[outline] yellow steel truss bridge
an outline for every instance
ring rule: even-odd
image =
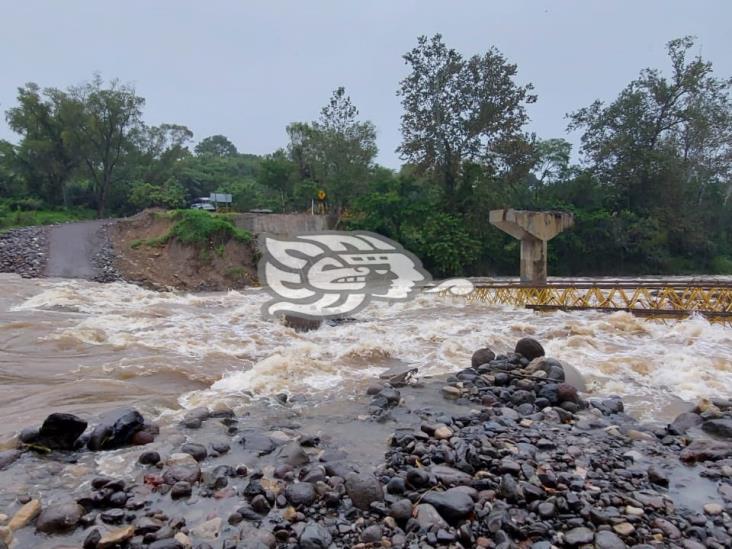
[[[638,315],[662,318],[680,318],[695,313],[703,315],[711,321],[732,323],[732,280],[719,278],[623,279],[552,279],[543,285],[528,285],[515,280],[478,278],[470,280],[474,283],[474,290],[463,297],[470,302],[481,302],[491,304],[508,304],[542,311],[591,309],[603,311],[625,311]]]

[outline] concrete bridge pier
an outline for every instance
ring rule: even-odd
[[[564,212],[543,212],[507,209],[489,211],[489,218],[490,223],[517,239],[521,240],[520,273],[521,282],[540,284],[546,283],[547,278],[547,242],[565,229],[571,227],[574,221],[572,214]]]

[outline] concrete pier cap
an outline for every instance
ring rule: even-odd
[[[574,217],[572,213],[556,211],[536,211],[505,209],[489,211],[489,221],[493,225],[521,241],[520,277],[522,282],[544,284],[547,279],[547,242],[561,232],[574,225]]]

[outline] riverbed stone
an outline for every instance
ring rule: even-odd
[[[532,338],[526,337],[521,339],[516,343],[515,352],[521,355],[530,361],[541,356],[545,356],[545,351],[539,342]]]
[[[287,486],[285,490],[285,496],[290,503],[296,507],[304,505],[305,506],[311,505],[316,500],[316,492],[314,486],[308,482],[299,482]]]
[[[708,503],[703,506],[704,512],[708,515],[715,516],[719,515],[723,512],[724,508],[720,504],[716,503]]]
[[[121,544],[134,536],[134,526],[130,525],[123,528],[116,529],[103,534],[99,540],[97,546],[100,549],[107,549]]]
[[[591,543],[594,538],[594,532],[588,528],[584,527],[576,527],[566,532],[564,538],[566,543],[571,546],[576,546]]]
[[[122,447],[129,443],[132,436],[137,432],[142,430],[144,426],[144,418],[137,410],[131,409],[123,409],[108,413],[103,417],[98,425],[96,425],[91,434],[87,445],[89,449],[93,451],[114,449]]]
[[[671,424],[672,429],[679,434],[684,434],[691,428],[701,425],[703,422],[703,418],[698,414],[691,412],[685,412],[678,415]]]
[[[616,534],[610,531],[600,531],[596,533],[594,541],[596,549],[623,549],[627,547],[627,544]]]
[[[423,497],[422,501],[433,506],[440,514],[444,518],[449,521],[456,521],[465,517],[472,513],[474,505],[473,500],[467,493],[457,486],[456,488],[451,488],[443,492],[429,492]]]
[[[188,442],[183,445],[180,450],[182,453],[186,453],[190,455],[198,462],[205,460],[208,454],[205,446],[201,444]]]
[[[7,468],[17,460],[21,456],[21,452],[17,450],[7,450],[5,451],[0,451],[0,471],[1,471]]]
[[[32,499],[26,503],[13,515],[8,524],[8,528],[12,531],[18,530],[24,527],[34,520],[40,513],[42,509],[41,501],[38,499]]]
[[[51,449],[62,450],[72,450],[76,441],[85,430],[87,426],[87,422],[72,414],[64,413],[52,413],[44,421],[39,430],[37,439],[35,443]]]
[[[85,512],[84,508],[74,502],[59,503],[51,505],[42,510],[36,520],[36,529],[41,532],[48,534],[55,534],[67,532],[74,529],[80,521]]]
[[[301,549],[324,549],[330,546],[332,542],[332,536],[326,528],[317,522],[308,522],[303,529],[299,537],[299,541]]]
[[[423,530],[427,530],[433,527],[438,528],[446,528],[448,525],[436,509],[431,504],[425,503],[419,503],[415,509],[415,517],[418,524]]]
[[[471,358],[471,364],[472,368],[476,369],[481,365],[489,363],[495,359],[495,354],[489,347],[485,347],[475,351]]]
[[[195,538],[199,538],[207,540],[213,540],[218,538],[222,525],[223,521],[221,517],[215,517],[208,520],[191,529],[191,533]]]
[[[384,496],[382,485],[375,476],[368,474],[360,474],[352,473],[346,480],[345,486],[348,495],[351,499],[355,507],[365,510],[374,502],[383,502]]]
[[[690,463],[702,461],[715,461],[727,458],[732,456],[732,443],[725,441],[708,440],[698,439],[692,441],[688,446],[681,451],[680,455],[680,459],[685,462]]]
[[[172,499],[177,499],[186,498],[190,496],[192,492],[192,488],[190,483],[185,481],[178,481],[171,487],[170,494]]]
[[[161,461],[161,457],[159,453],[155,451],[148,451],[141,453],[137,461],[141,464],[146,465],[155,465]]]
[[[461,392],[459,388],[450,385],[446,385],[441,388],[441,390],[443,397],[449,400],[455,400],[461,397]]]
[[[705,432],[719,437],[728,439],[732,438],[732,419],[724,418],[714,419],[704,421],[701,427]]]

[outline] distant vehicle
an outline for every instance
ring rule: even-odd
[[[215,205],[212,203],[210,198],[206,197],[201,197],[194,200],[190,207],[193,209],[198,209],[208,211],[215,211],[216,209]]]

